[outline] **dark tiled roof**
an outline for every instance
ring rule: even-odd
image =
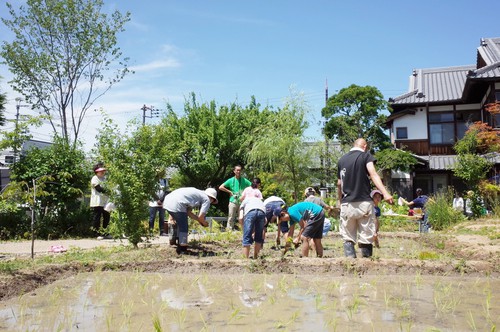
[[[424,161],[428,164],[428,168],[431,170],[451,170],[454,165],[456,164],[457,160],[457,156],[455,155],[413,155],[418,159]],[[500,153],[490,153],[479,156],[495,164],[498,165],[500,164]]]
[[[415,156],[419,159],[426,161],[430,170],[449,170],[456,163],[457,157],[456,155],[431,155],[429,156]]]
[[[416,104],[460,101],[463,95],[465,85],[468,79],[472,80],[485,79],[500,79],[500,37],[495,38],[482,38],[479,46],[477,49],[477,64],[453,67],[422,69],[414,70],[410,80],[409,92],[389,100],[391,104],[395,105]]]
[[[410,92],[397,97],[390,100],[390,103],[395,105],[400,104],[409,104],[428,103],[448,101],[460,100],[467,77],[468,73],[476,68],[473,64],[468,66],[450,67],[442,68],[422,69],[414,70],[413,74],[410,78]]]

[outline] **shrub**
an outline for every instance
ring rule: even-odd
[[[447,191],[442,193],[438,193],[427,202],[426,207],[426,212],[428,220],[434,230],[442,230],[452,225],[465,220],[466,219],[463,213],[453,208],[451,203],[453,196],[453,192],[450,188]]]

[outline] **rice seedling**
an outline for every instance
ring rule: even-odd
[[[294,311],[291,316],[286,322],[282,321],[281,320],[276,323],[275,326],[276,329],[286,329],[288,328],[297,321],[299,317],[299,313],[298,311]]]
[[[111,313],[110,315],[106,315],[106,323],[107,331],[113,331],[116,327],[114,325],[113,320],[113,316]]]
[[[456,291],[453,288],[451,284],[444,284],[438,283],[435,288],[433,297],[436,310],[436,317],[440,314],[453,313],[455,312],[456,308],[461,302]]]
[[[176,310],[173,312],[175,321],[178,327],[182,330],[184,329],[184,325],[186,320],[187,314],[185,307],[184,309]]]
[[[323,300],[321,294],[316,294],[315,299],[315,304],[316,310],[321,311],[327,308],[327,305],[323,304]]]
[[[122,301],[120,304],[121,311],[123,315],[125,318],[125,322],[130,323],[130,320],[132,316],[134,306],[134,302],[132,301]]]
[[[483,304],[483,309],[485,313],[485,317],[488,319],[490,319],[491,304],[491,300],[492,296],[491,289],[487,289],[482,292],[486,295],[485,302],[485,304]]]
[[[161,326],[161,321],[157,314],[156,313],[153,317],[153,327],[156,332],[162,332],[163,330]]]
[[[233,308],[233,310],[230,315],[228,322],[232,322],[234,320],[238,320],[242,318],[244,316],[241,313],[241,308],[237,307],[235,308]]]
[[[471,311],[469,311],[468,319],[467,321],[472,331],[478,331],[474,318]]]

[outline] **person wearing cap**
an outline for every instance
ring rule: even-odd
[[[98,236],[98,239],[102,239],[105,237],[110,237],[106,234],[101,232],[102,229],[107,229],[110,219],[110,212],[105,209],[106,204],[109,202],[109,198],[108,193],[105,187],[106,177],[106,168],[104,168],[103,164],[99,163],[93,167],[94,175],[91,180],[91,189],[90,206],[93,212],[93,227]],[[102,226],[101,223],[101,218],[102,220]]]
[[[225,181],[224,183],[219,186],[219,190],[227,193],[230,195],[228,209],[228,218],[226,228],[227,231],[232,231],[235,227],[235,221],[238,217],[239,213],[239,209],[241,201],[240,200],[241,195],[245,188],[251,186],[251,182],[247,179],[241,176],[242,169],[244,168],[240,165],[236,165],[233,170],[234,176]]]
[[[375,231],[373,243],[378,249],[380,247],[379,242],[378,235],[380,224],[379,219],[378,219],[381,215],[381,210],[379,206],[378,206],[380,203],[383,197],[382,193],[379,190],[375,189],[370,193],[370,197],[371,197],[374,203],[375,223]]]
[[[264,242],[264,228],[266,220],[265,206],[261,198],[254,197],[248,197],[240,204],[239,221],[243,228],[243,237],[242,241],[243,249],[243,255],[247,258],[249,258],[250,251],[250,247],[254,242],[254,252],[253,259],[257,258]]]
[[[304,194],[305,198],[304,201],[313,203],[319,205],[325,209],[326,209],[328,214],[329,214],[333,211],[333,207],[325,203],[320,197],[316,196],[317,192],[316,191],[313,187],[308,187],[307,189],[306,187]]]
[[[367,150],[367,143],[365,139],[359,138],[354,143],[350,151],[342,156],[338,162],[338,174],[337,188],[340,205],[340,231],[343,241],[344,253],[346,257],[356,258],[356,252],[354,246],[357,242],[363,257],[371,257],[373,252],[373,243],[375,232],[375,224],[374,203],[370,196],[371,188],[370,178],[378,190],[383,194],[384,200],[393,205],[393,197],[387,190],[383,184],[381,179],[376,170],[375,165],[376,160]]]
[[[191,187],[187,187],[174,190],[165,197],[164,204],[165,209],[173,219],[175,222],[176,226],[170,234],[170,244],[175,244],[175,240],[177,236],[180,245],[176,248],[178,253],[182,253],[187,251],[188,241],[188,217],[197,221],[204,227],[208,227],[208,223],[205,218],[211,204],[218,204],[217,191],[213,188],[208,188],[204,191]],[[191,211],[195,208],[199,208],[199,212],[197,216]]]
[[[420,232],[428,232],[430,226],[428,222],[428,217],[425,211],[425,206],[429,198],[428,196],[423,194],[423,190],[417,187],[416,192],[417,197],[409,202],[403,199],[403,203],[410,207],[411,210],[409,212],[410,215],[418,215],[417,210],[415,209],[419,209],[421,217],[419,221],[419,228]]]
[[[421,188],[417,188],[416,191],[416,193],[417,197],[413,200],[409,202],[404,199],[403,198],[403,203],[407,205],[412,208],[419,208],[423,209],[428,200],[428,196],[427,196],[423,194],[423,190]]]

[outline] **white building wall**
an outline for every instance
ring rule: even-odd
[[[409,114],[402,117],[398,118],[393,121],[392,135],[396,140],[396,127],[406,127],[408,132],[408,140],[421,139],[428,139],[427,132],[428,134],[427,125],[427,118],[425,110],[419,108],[414,115]]]

